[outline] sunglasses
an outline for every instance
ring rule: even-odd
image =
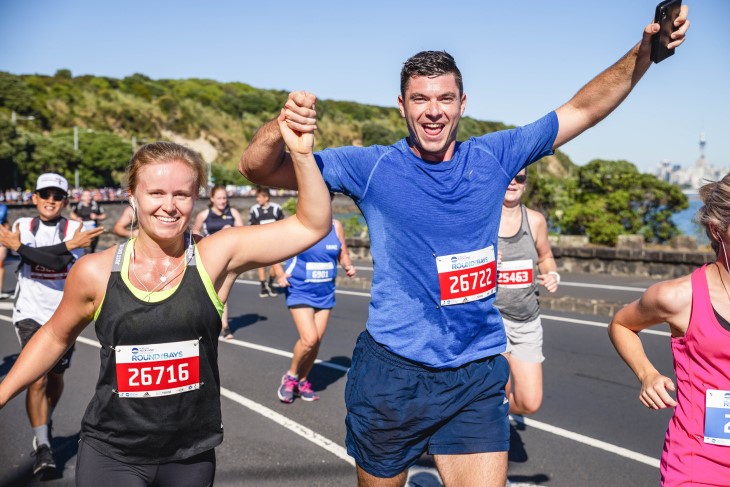
[[[43,189],[37,191],[37,194],[41,199],[46,200],[52,199],[53,201],[60,202],[66,200],[67,195],[56,191],[52,191]]]
[[[527,175],[523,175],[521,174],[514,177],[514,181],[519,184],[523,184],[525,183],[527,179]]]

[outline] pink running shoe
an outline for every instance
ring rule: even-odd
[[[319,399],[319,396],[312,390],[311,383],[305,380],[298,383],[297,395],[304,401],[315,401]]]
[[[282,378],[281,384],[278,390],[278,396],[281,401],[285,403],[293,403],[297,387],[299,382],[297,377],[293,377],[286,373]]]

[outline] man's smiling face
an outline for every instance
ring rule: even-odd
[[[406,120],[410,136],[410,146],[414,153],[424,160],[434,162],[441,162],[452,158],[455,145],[459,121],[465,110],[466,96],[460,93],[453,73],[434,77],[418,76],[410,78],[404,97],[400,95],[398,101],[401,114]]]

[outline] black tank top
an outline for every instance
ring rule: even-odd
[[[234,227],[234,218],[228,205],[221,216],[217,214],[210,208],[204,223],[204,234],[207,236],[215,233],[227,226]]]
[[[110,457],[127,463],[158,464],[184,459],[216,447],[223,439],[220,399],[220,383],[217,362],[217,348],[221,325],[220,315],[207,293],[196,266],[193,243],[186,252],[187,267],[182,280],[173,294],[161,302],[149,303],[138,299],[127,287],[120,274],[126,241],[118,247],[102,307],[95,325],[97,336],[102,348],[100,352],[101,368],[95,394],[83,417],[81,437],[90,446]],[[197,384],[189,384],[198,369],[200,374]],[[179,359],[192,354],[198,354],[197,358]],[[124,392],[135,388],[137,392]]]

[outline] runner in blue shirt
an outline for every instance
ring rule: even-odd
[[[287,305],[290,311],[299,335],[299,339],[294,346],[292,360],[289,368],[282,378],[277,394],[280,400],[285,403],[292,403],[297,396],[306,401],[314,401],[319,399],[308,378],[318,354],[319,348],[327,327],[331,311],[335,304],[335,283],[338,261],[349,278],[357,274],[348,251],[342,224],[337,220],[333,220],[333,228],[327,236],[312,247],[285,262],[284,268],[278,264],[274,266],[280,286],[285,289]]]
[[[603,119],[623,101],[650,66],[651,36],[660,29],[654,22],[645,27],[642,40],[612,66],[589,82],[570,101],[529,125],[456,142],[457,128],[466,106],[461,75],[452,57],[445,52],[423,51],[407,60],[401,72],[400,114],[405,118],[410,136],[389,146],[345,147],[324,150],[315,155],[329,189],[352,197],[368,223],[374,267],[368,322],[354,350],[346,388],[346,442],[348,453],[356,459],[359,485],[405,485],[407,470],[425,452],[431,453],[445,485],[505,486],[509,443],[508,402],[504,391],[509,372],[505,356],[506,339],[501,317],[494,305],[498,225],[503,197],[510,182],[521,169],[553,151]],[[259,184],[296,189],[295,175],[275,121],[258,130],[238,167],[249,180]],[[305,92],[290,93],[284,112],[292,129],[304,133],[316,130],[315,96]],[[680,46],[688,29],[687,8],[683,5],[670,48]]]

